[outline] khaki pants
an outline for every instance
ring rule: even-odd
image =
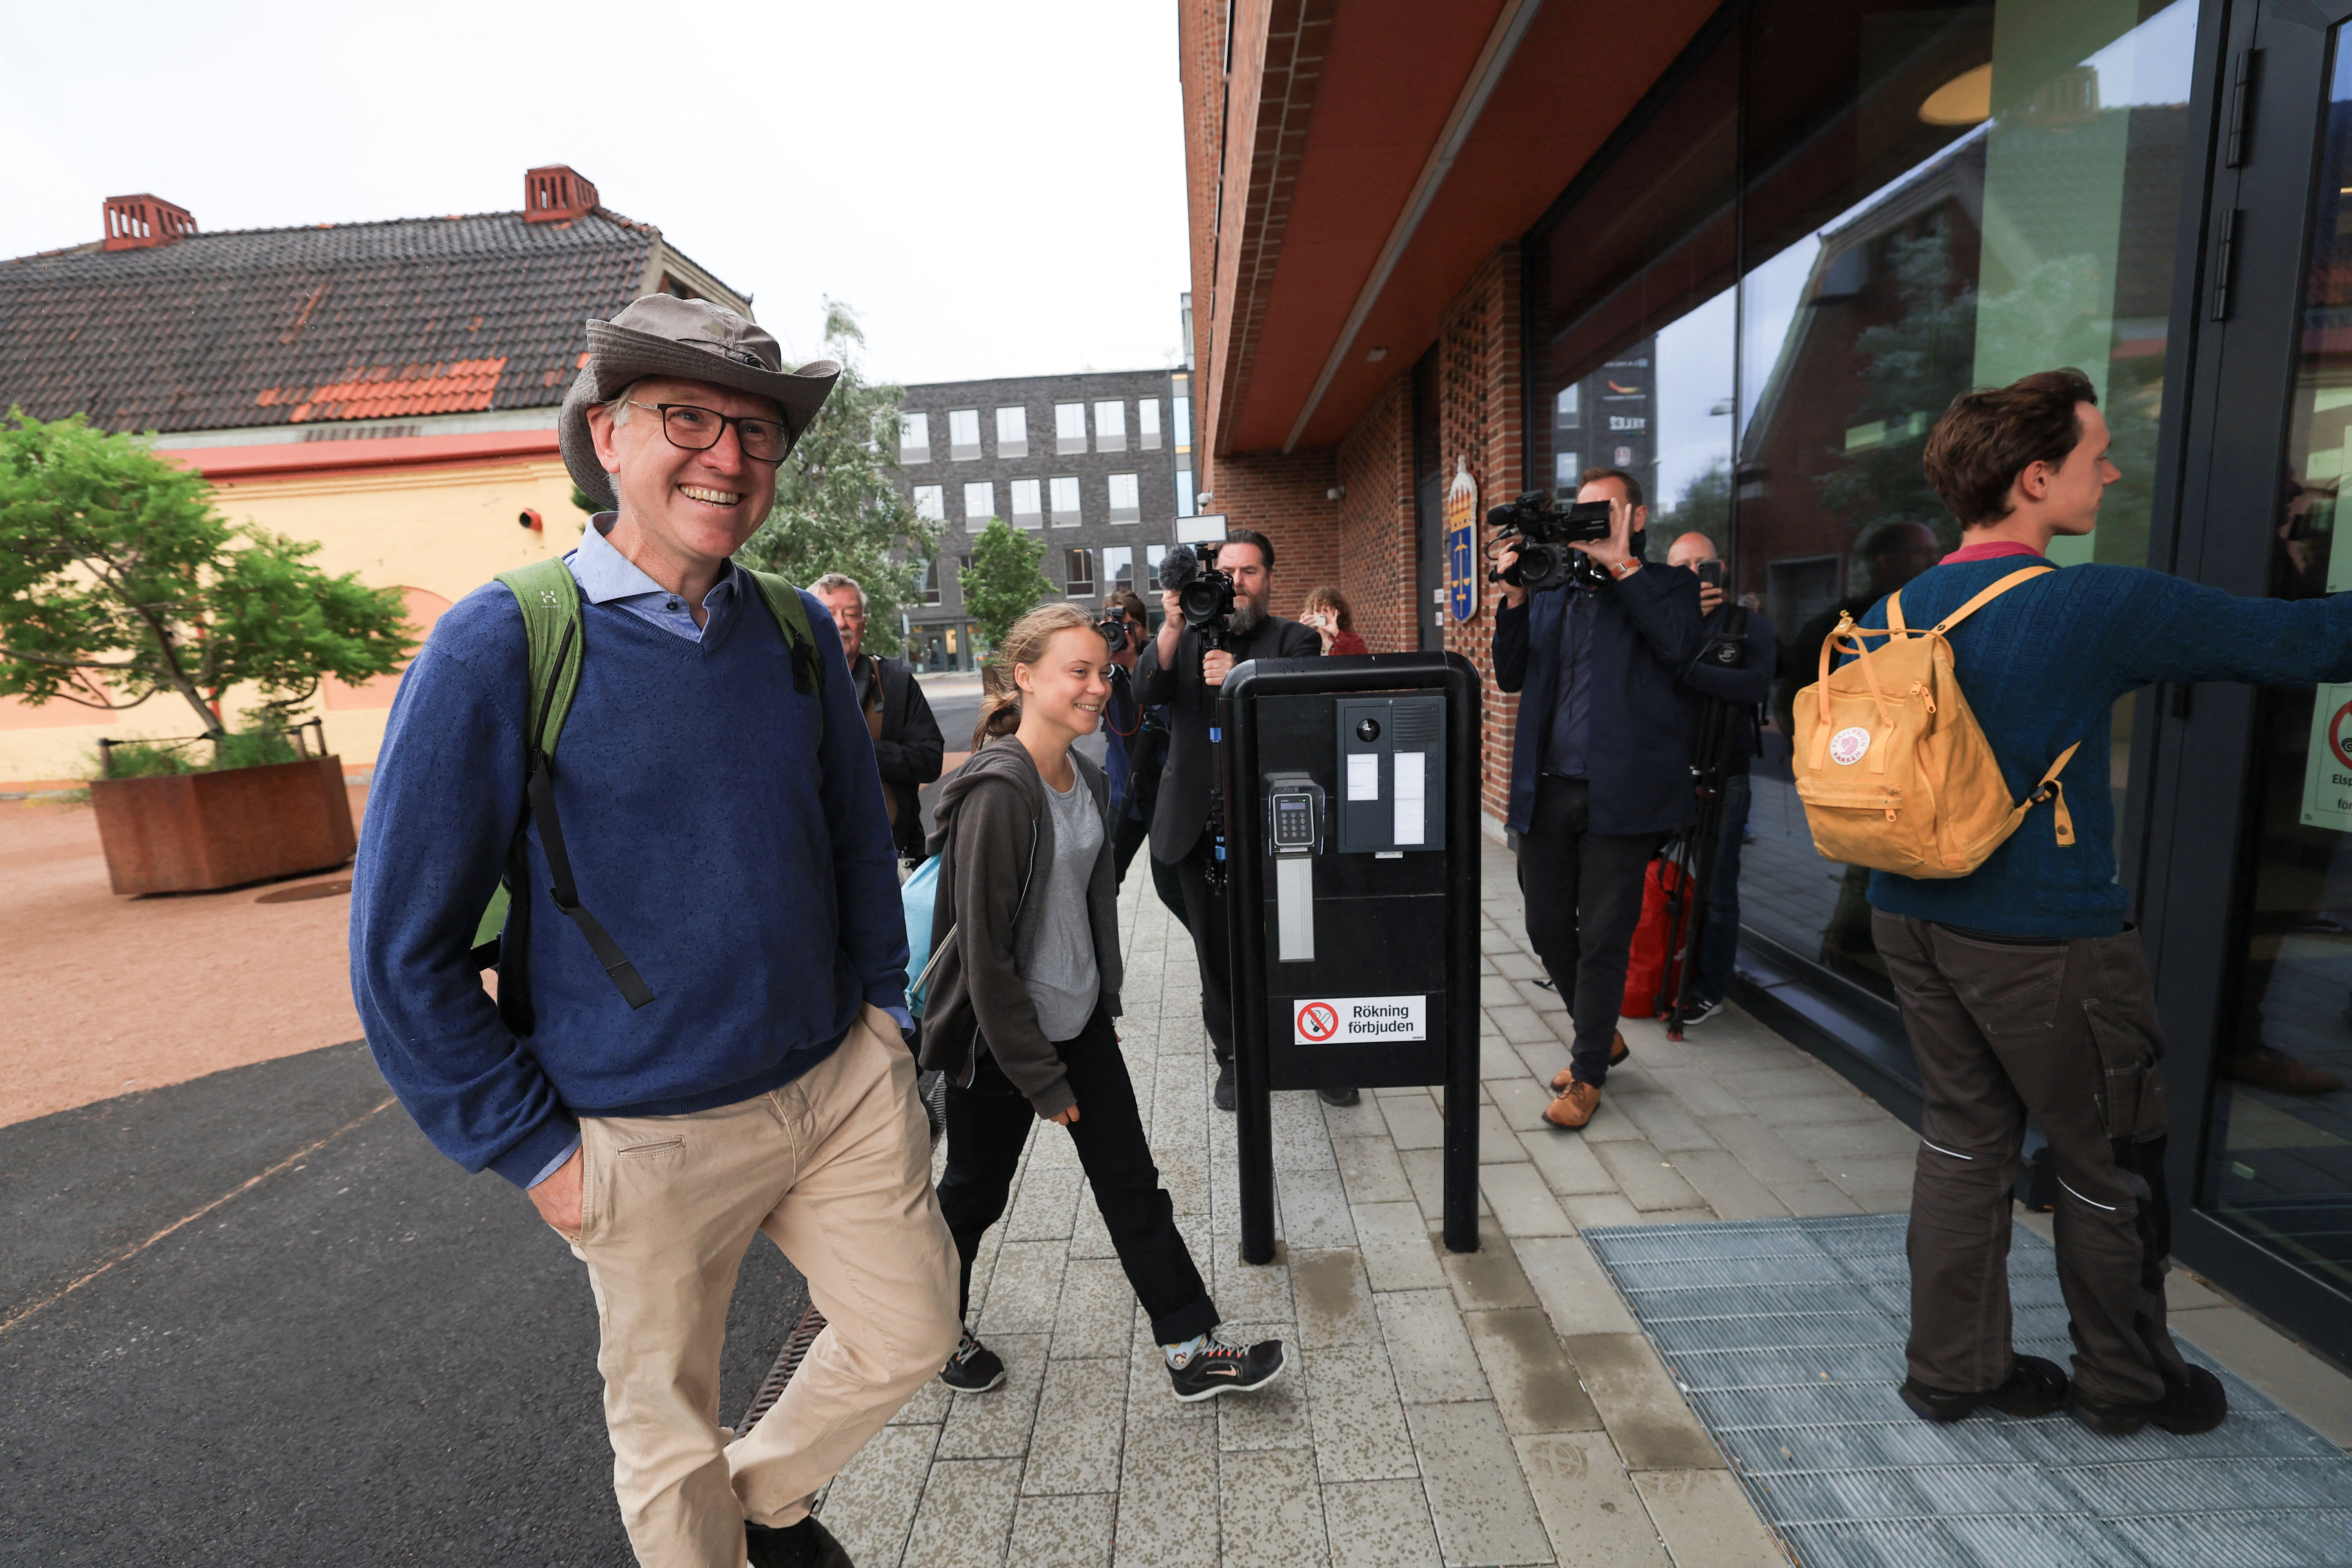
[[[914,1089],[916,1068],[889,1016],[869,1006],[831,1058],[793,1083],[747,1101],[685,1115],[583,1120],[582,1257],[595,1297],[616,1497],[638,1562],[649,1568],[743,1568],[745,1519],[781,1528],[805,1515],[810,1500],[950,1355],[958,1342],[956,1255],[929,1184],[928,1121]],[[728,1443],[719,1426],[719,1371],[727,1315],[740,1261],[755,1229],[766,1232],[802,1273],[827,1323],[782,1398],[750,1432]]]

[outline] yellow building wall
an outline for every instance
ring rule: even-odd
[[[413,595],[453,603],[499,573],[573,549],[586,520],[571,501],[572,480],[559,458],[458,468],[247,481],[217,486],[216,504],[223,516],[321,545],[312,562],[331,575],[352,571],[370,585],[410,588]],[[94,769],[98,739],[153,739],[191,736],[202,728],[184,700],[166,693],[128,710],[103,712],[57,700],[37,709],[0,698],[0,791],[47,786],[88,776]],[[383,741],[394,680],[315,697],[299,717],[322,717],[328,747],[352,768],[373,765]],[[255,694],[231,690],[221,706],[233,728]],[[517,521],[524,510],[537,510],[545,527],[534,531]]]

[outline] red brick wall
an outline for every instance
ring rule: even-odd
[[[1327,448],[1295,453],[1229,455],[1216,459],[1213,501],[1202,510],[1225,514],[1229,527],[1248,527],[1264,532],[1276,546],[1276,563],[1271,609],[1275,615],[1295,617],[1308,587],[1341,577],[1338,506],[1328,494],[1338,483],[1334,451]]]
[[[1339,571],[1335,580],[1348,598],[1357,631],[1373,653],[1408,651],[1419,647],[1415,597],[1414,515],[1412,507],[1410,373],[1400,374],[1351,430],[1337,450],[1337,474],[1345,493],[1338,505]]]

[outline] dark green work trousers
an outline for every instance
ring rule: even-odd
[[[2054,1226],[2058,1272],[2076,1347],[2074,1378],[2085,1393],[2108,1401],[2153,1401],[2185,1370],[2166,1326],[2164,1276],[2171,1237],[2162,1163],[2167,1118],[2158,1064],[2164,1049],[2138,934],[2050,941],[1993,937],[1875,911],[1872,933],[1892,977],[1926,1092],[1908,1237],[1913,1316],[1907,1352],[1910,1375],[1934,1389],[1972,1393],[1998,1387],[2012,1368],[2011,1318],[2007,1270],[2013,1190],[2027,1113],[2037,1119],[2051,1144],[2058,1183]]]

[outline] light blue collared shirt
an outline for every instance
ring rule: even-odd
[[[663,630],[698,644],[736,607],[740,579],[730,563],[703,601],[707,625],[698,626],[683,595],[667,590],[610,544],[606,535],[616,520],[616,512],[601,512],[593,516],[577,549],[565,557],[566,563],[589,602],[621,608]]]

